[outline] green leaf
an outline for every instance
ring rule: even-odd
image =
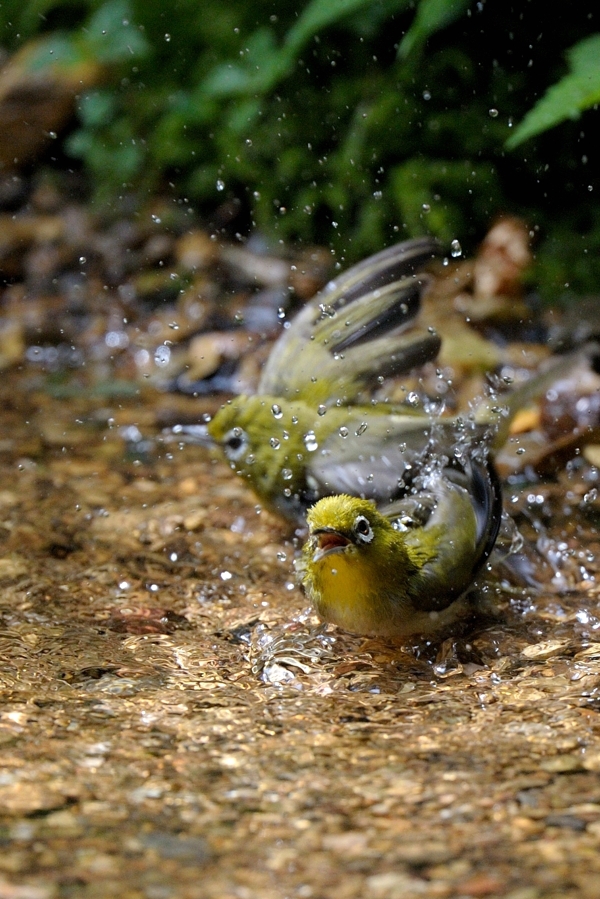
[[[90,62],[115,63],[138,58],[148,51],[148,43],[131,21],[131,8],[127,0],[110,0],[101,6],[99,10],[92,15],[85,27],[67,32],[57,30],[30,42],[31,52],[26,61],[27,70],[34,72],[54,68],[65,70]]]
[[[344,17],[361,9],[372,5],[373,0],[313,0],[305,8],[297,22],[286,35],[285,46],[286,55],[293,59],[310,38],[317,33],[330,25],[335,23]],[[408,0],[404,0],[403,5],[408,5]]]
[[[297,22],[287,34],[281,52],[281,66],[282,70],[288,71],[293,65],[298,55],[311,38],[324,29],[351,14],[373,6],[373,0],[312,0],[303,11]],[[411,0],[396,0],[389,12],[410,6]]]
[[[583,40],[570,49],[567,54],[570,70],[561,80],[548,89],[546,93],[527,114],[516,130],[506,142],[508,148],[513,149],[531,137],[546,131],[567,119],[577,119],[584,110],[600,102],[600,34],[595,34]]]
[[[67,154],[75,158],[85,158],[92,148],[94,142],[94,138],[91,132],[79,129],[70,134],[65,140],[64,145]]]
[[[295,25],[288,31],[281,47],[277,47],[273,32],[266,28],[259,29],[250,36],[245,56],[245,65],[235,64],[226,64],[218,66],[210,73],[203,84],[203,89],[209,96],[237,96],[250,93],[267,93],[293,70],[299,54],[311,38],[324,29],[351,14],[373,6],[373,0],[312,0],[303,11]],[[407,7],[412,0],[396,0],[390,11]]]
[[[202,84],[202,92],[209,96],[217,97],[236,96],[253,93],[265,93],[285,74],[281,66],[285,66],[281,52],[277,47],[274,34],[270,29],[260,28],[251,35],[247,42],[244,64],[223,64],[214,68]]]
[[[398,52],[399,58],[406,58],[415,48],[420,49],[430,36],[446,27],[462,15],[470,4],[470,0],[421,0],[413,23],[401,43]]]
[[[103,3],[91,17],[82,33],[82,41],[101,62],[110,63],[115,63],[145,55],[148,51],[148,43],[134,23],[131,5],[127,0],[109,0],[109,2]]]
[[[116,108],[116,100],[114,94],[107,90],[93,90],[83,95],[80,100],[78,106],[79,117],[83,125],[87,127],[96,128],[101,127],[107,124],[113,119]]]
[[[84,57],[80,49],[70,35],[57,31],[47,36],[44,36],[37,40],[30,43],[30,53],[25,62],[25,69],[32,72],[43,71],[50,68],[58,68],[64,70],[78,65],[83,61]]]

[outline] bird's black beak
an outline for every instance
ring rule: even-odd
[[[167,439],[206,447],[213,448],[217,445],[209,433],[206,423],[196,425],[177,425],[169,429],[166,435]]]

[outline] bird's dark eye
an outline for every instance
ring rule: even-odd
[[[246,450],[248,445],[248,438],[246,432],[242,429],[238,427],[233,427],[225,436],[223,443],[224,452],[229,460],[234,461],[238,461],[242,456]]]
[[[354,522],[353,529],[357,542],[365,544],[369,543],[373,540],[374,534],[369,520],[363,515],[358,515]]]

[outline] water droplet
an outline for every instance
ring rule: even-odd
[[[264,682],[278,685],[276,684],[292,683],[295,679],[295,675],[288,669],[276,662],[270,662],[264,666],[261,676],[261,678]]]
[[[180,327],[177,321],[171,321],[173,322],[169,322],[169,328],[173,330],[179,330],[179,326]]]
[[[330,305],[326,304],[319,304],[319,309],[321,313],[321,318],[330,317],[332,318],[335,317],[336,313],[335,309]]]
[[[282,551],[277,551],[276,556],[277,560],[281,562],[285,562],[287,559],[286,553]]]
[[[169,33],[165,33],[164,38],[166,42],[170,42],[171,40],[171,36]]]
[[[368,426],[367,422],[362,422],[357,429],[355,433],[356,437],[361,435],[366,431]]]
[[[225,184],[223,180],[219,179],[217,179],[216,183],[216,187],[217,191],[222,192],[225,188]]]
[[[155,349],[154,356],[154,360],[156,365],[160,367],[164,367],[168,365],[170,361],[171,354],[171,350],[168,346],[164,345],[160,345]]]
[[[87,260],[85,256],[80,256],[79,258],[79,262],[81,265],[85,264]]]
[[[274,437],[271,437],[269,441],[270,445],[273,449],[279,449],[281,445],[281,443],[279,439]]]
[[[221,580],[226,581],[231,580],[233,576],[231,572],[225,570],[220,573]]]
[[[291,423],[295,425],[298,424],[299,419],[298,418],[298,417],[294,415],[291,419]]]
[[[281,419],[283,415],[283,413],[281,407],[277,404],[273,404],[271,408],[272,413],[275,418],[277,419]]]
[[[57,137],[57,133],[54,131],[50,131],[49,130],[48,135],[51,139],[56,139]]]
[[[325,405],[321,404],[320,404],[317,411],[319,416],[323,416],[325,415],[327,411],[327,407]]]
[[[412,391],[407,395],[406,399],[406,403],[414,407],[419,405],[419,396],[416,392]]]
[[[349,430],[347,427],[343,426],[339,428],[339,436],[343,438],[343,439],[347,438],[349,434]]]
[[[283,307],[279,307],[277,311],[277,316],[279,320],[281,320],[285,319],[286,313],[284,308]]]
[[[462,248],[460,243],[457,239],[451,240],[451,254],[453,258],[459,257],[462,253]]]
[[[282,475],[283,480],[288,481],[292,479],[293,477],[293,472],[291,469],[287,468],[283,468],[281,473]]]
[[[428,102],[431,98],[431,92],[427,90],[425,90],[422,95],[424,100]]]
[[[151,220],[156,224],[161,224],[161,219],[159,216],[152,214],[151,216]]]
[[[313,452],[317,450],[318,444],[314,430],[309,430],[304,436],[303,440],[306,448],[309,452]]]
[[[431,207],[430,204],[424,203],[423,202],[422,207],[423,212],[427,214],[428,213],[431,211]]]
[[[491,108],[489,111],[489,113],[490,117],[494,118],[498,117],[499,113],[499,111],[495,108]]]

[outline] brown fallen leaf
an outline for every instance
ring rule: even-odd
[[[90,57],[84,60],[68,61],[50,58],[47,38],[42,37],[29,41],[11,57],[0,73],[0,120],[3,126],[0,130],[0,168],[9,168],[22,165],[35,157],[67,123],[73,114],[76,96],[100,82],[104,74],[104,69],[98,61]],[[49,60],[43,67],[38,63],[45,56]]]
[[[105,624],[109,629],[118,633],[125,633],[138,635],[145,634],[173,634],[176,630],[189,628],[189,622],[185,617],[167,609],[136,607],[138,608],[125,608],[114,611]]]
[[[486,297],[503,296],[519,296],[522,292],[522,281],[524,273],[531,262],[531,253],[529,245],[529,233],[524,221],[515,217],[506,217],[501,219],[493,226],[484,239],[474,263],[473,275],[475,296]]]

